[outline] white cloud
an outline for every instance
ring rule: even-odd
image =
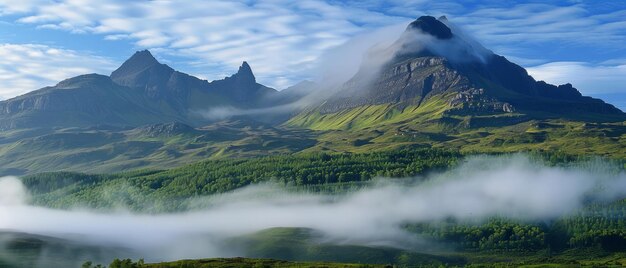
[[[222,68],[202,70],[209,79],[219,79],[226,69],[235,70],[245,59],[253,66],[259,81],[274,86],[282,86],[293,83],[296,78],[300,79],[305,72],[325,49],[341,44],[351,36],[370,26],[381,26],[394,22],[396,18],[362,9],[315,0],[301,1],[272,0],[250,1],[186,1],[183,5],[178,1],[145,1],[131,2],[119,0],[110,1],[80,0],[45,1],[13,7],[13,1],[0,0],[0,9],[7,9],[12,13],[20,13],[19,22],[49,29],[58,29],[72,32],[101,34],[108,40],[130,39],[138,48],[159,49],[163,53],[197,59],[212,65],[219,63]],[[189,70],[193,73],[198,70]]]
[[[44,45],[28,44],[0,44],[0,82],[0,99],[4,99],[20,95],[45,86],[53,85],[61,80],[78,75],[97,72],[107,74],[114,68],[115,64],[108,59],[86,53],[70,50],[56,48]]]
[[[626,64],[605,65],[601,64],[593,64],[582,62],[553,62],[527,68],[529,73],[538,80],[542,80],[554,84],[560,84],[571,83],[583,93],[587,95],[592,94],[622,93],[626,94]]]
[[[189,63],[181,62],[176,68],[212,80],[234,72],[244,59],[251,64],[260,83],[281,88],[304,78],[309,78],[317,60],[327,50],[343,43],[362,32],[403,22],[423,14],[448,15],[453,22],[463,27],[497,53],[515,58],[538,59],[533,63],[570,59],[554,59],[535,50],[538,44],[555,41],[557,45],[621,49],[626,41],[624,10],[616,10],[599,14],[590,11],[590,5],[579,3],[566,5],[550,4],[506,4],[490,1],[480,5],[461,4],[457,1],[398,0],[358,1],[305,0],[301,1],[275,0],[215,0],[211,1],[191,0],[185,2],[166,0],[153,1],[95,0],[26,0],[22,1],[0,0],[0,16],[10,14],[20,23],[42,28],[101,35],[104,40],[129,40],[139,49],[150,49],[161,58],[189,59]]]

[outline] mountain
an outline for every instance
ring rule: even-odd
[[[115,83],[109,77],[95,74],[89,74],[67,79],[54,86],[44,88],[7,100],[0,102],[0,129],[12,129],[40,127],[72,127],[89,126],[105,124],[120,125],[139,125],[153,123],[165,120],[179,120],[183,119],[174,113],[168,114],[159,110],[157,104],[149,101],[140,92],[131,90]]]
[[[579,155],[597,155],[619,158],[626,158],[626,114],[601,100],[583,96],[570,84],[556,86],[534,79],[521,67],[485,48],[444,18],[424,16],[409,24],[403,34],[390,47],[370,50],[359,71],[338,89],[327,89],[316,83],[305,81],[279,92],[257,82],[250,65],[244,61],[234,75],[211,82],[180,72],[160,62],[147,50],[136,52],[109,76],[94,74],[78,76],[0,103],[0,170],[0,175],[19,175],[50,171],[114,172],[146,168],[168,168],[208,158],[247,157],[266,155],[318,152],[328,153],[385,151],[406,148],[437,147],[468,152],[556,151]],[[210,113],[231,115],[211,118]]]
[[[211,82],[210,87],[214,90],[234,101],[237,103],[243,103],[247,106],[253,106],[263,98],[271,96],[277,92],[276,90],[257,83],[250,66],[244,60],[237,73],[229,77]]]
[[[210,82],[179,72],[164,64],[159,63],[148,50],[144,50],[136,53],[111,74],[111,79],[118,84],[142,91],[151,99],[164,101],[176,109],[183,109],[195,108],[200,109],[209,107],[197,102],[199,97],[206,104],[233,105],[247,107],[254,107],[258,99],[277,92],[275,90],[257,83],[251,68],[248,63],[244,61],[236,73],[223,79]]]
[[[216,106],[230,106],[240,108],[258,107],[260,98],[276,93],[275,90],[257,83],[249,65],[245,61],[237,73],[224,79],[210,82],[179,72],[164,64],[159,63],[148,50],[144,50],[134,54],[109,76],[93,74],[83,75],[65,80],[54,86],[44,88],[7,100],[0,102],[0,129],[11,129],[53,127],[85,127],[105,124],[117,126],[139,126],[148,124],[165,123],[176,121],[198,126],[203,125],[211,120],[202,117],[198,111]]]
[[[626,116],[622,111],[598,99],[583,96],[570,84],[555,86],[532,78],[525,69],[488,50],[462,32],[444,17],[439,19],[424,15],[408,25],[401,37],[388,48],[371,53],[357,74],[344,84],[336,93],[323,103],[306,111],[291,119],[286,125],[319,129],[366,127],[393,122],[394,118],[421,120],[455,121],[458,117],[499,116],[514,118],[511,123],[536,119],[556,118],[597,122],[624,121]],[[362,112],[363,108],[378,109],[375,113]],[[353,124],[366,118],[372,122],[362,124]],[[382,63],[371,62],[383,58]],[[352,115],[342,118],[341,114]],[[351,116],[360,112],[361,116]]]

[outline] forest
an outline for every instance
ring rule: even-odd
[[[375,178],[385,178],[391,180],[413,176],[419,180],[421,176],[453,167],[464,161],[465,155],[455,151],[431,149],[404,150],[355,154],[327,154],[323,153],[271,156],[243,159],[208,160],[169,170],[146,170],[107,175],[60,172],[39,174],[21,178],[33,196],[33,204],[56,208],[71,208],[77,204],[104,211],[121,205],[133,211],[148,213],[174,212],[194,209],[192,199],[230,191],[252,184],[271,183],[296,191],[319,192],[332,194],[346,192],[364,187]],[[559,252],[564,250],[582,248],[599,248],[610,253],[626,249],[626,199],[608,204],[589,200],[584,210],[549,221],[533,222],[517,221],[495,217],[481,222],[466,222],[451,218],[442,221],[422,223],[407,223],[404,228],[435,243],[452,247],[456,250],[472,252]],[[587,161],[589,157],[555,153],[529,153],[527,157],[548,165],[573,165]],[[619,173],[624,170],[624,161],[611,160]]]

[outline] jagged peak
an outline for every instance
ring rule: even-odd
[[[439,20],[434,17],[430,16],[422,16],[417,19],[408,25],[407,30],[419,30],[425,33],[433,36],[439,39],[451,39],[453,36],[451,29],[441,21],[448,19],[444,17]]]
[[[149,50],[141,50],[143,51],[138,51],[133,54],[126,62],[130,62],[147,65],[159,64],[158,60],[155,58]]]
[[[256,80],[251,68],[249,64],[245,61],[244,60],[242,64],[239,68],[237,73],[236,74],[237,77],[256,82]]]
[[[116,77],[123,76],[130,73],[135,73],[140,72],[152,66],[160,64],[156,58],[152,54],[149,50],[136,51],[129,59],[128,59],[117,69],[112,73],[111,77]]]

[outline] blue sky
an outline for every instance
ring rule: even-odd
[[[493,0],[439,1],[413,0],[357,1],[317,0],[288,1],[284,0],[231,0],[141,1],[111,0],[0,0],[0,99],[9,98],[78,74],[94,72],[108,74],[137,50],[150,49],[159,60],[177,69],[209,80],[218,79],[233,73],[244,59],[250,63],[260,83],[280,89],[312,76],[318,59],[350,40],[385,27],[402,26],[421,15],[445,15],[488,48],[525,67],[538,79],[558,84],[570,82],[585,94],[601,97],[626,111],[626,1],[497,1]]]

